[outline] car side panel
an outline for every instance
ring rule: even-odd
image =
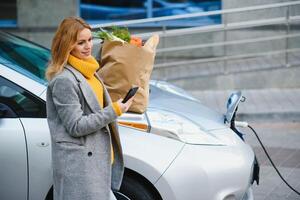
[[[119,126],[120,136],[123,149],[125,163],[125,167],[126,167],[140,174],[154,184],[164,172],[172,162],[181,150],[184,144],[181,142],[171,139],[149,133],[140,131],[130,128]]]
[[[48,128],[47,119],[43,118],[22,118],[21,121],[22,121],[27,139],[28,150],[29,172],[29,200],[40,200],[45,198],[48,192],[52,185],[52,180],[51,149],[51,143],[50,134]]]
[[[14,118],[10,119],[0,118],[0,199],[7,200],[27,200],[27,185],[28,187],[27,164],[26,142],[25,138],[23,128],[18,118]]]
[[[251,185],[251,174],[254,158],[254,153],[248,145],[224,146],[194,145],[188,145],[187,143],[179,155],[172,164],[155,185],[159,190],[164,200],[196,200],[200,199],[221,200],[226,199],[226,197],[234,197],[234,199],[241,199],[249,189]]]

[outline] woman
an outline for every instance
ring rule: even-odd
[[[53,39],[51,48],[52,56],[51,62],[47,69],[46,76],[49,81],[47,92],[47,114],[52,142],[52,153],[54,188],[54,199],[69,200],[104,200],[115,199],[111,190],[119,190],[124,170],[122,152],[117,125],[115,121],[118,116],[127,111],[132,102],[133,97],[127,103],[123,104],[121,99],[116,102],[112,103],[108,94],[102,82],[95,73],[99,66],[95,58],[91,56],[92,42],[91,27],[80,18],[70,17],[63,20],[59,26]]]

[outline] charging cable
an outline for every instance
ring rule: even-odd
[[[255,130],[250,126],[247,122],[235,121],[235,125],[238,127],[243,127],[243,128],[247,127],[251,129],[255,135],[264,151],[267,157],[271,163],[277,173],[283,182],[292,190],[299,195],[300,195],[300,192],[293,188],[283,177],[273,162],[265,147],[264,146]]]

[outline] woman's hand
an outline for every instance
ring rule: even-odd
[[[122,100],[124,99],[119,99],[117,102],[122,112],[123,113],[127,112],[133,101],[134,97],[134,96],[130,98],[126,103],[122,103]]]

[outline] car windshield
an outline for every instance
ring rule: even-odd
[[[0,63],[5,65],[16,71],[25,75],[30,78],[35,80],[43,84],[46,84],[45,73],[46,67],[50,58],[50,51],[43,47],[33,43],[7,33],[0,32]]]

